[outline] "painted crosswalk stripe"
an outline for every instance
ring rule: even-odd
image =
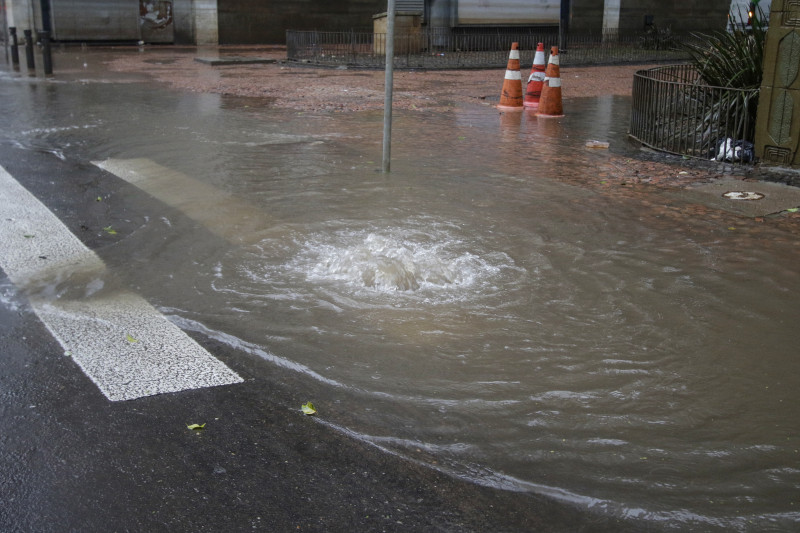
[[[34,290],[60,279],[73,278],[89,281],[100,279],[106,268],[100,258],[85,246],[41,203],[0,166],[0,267],[16,286],[28,292],[31,305],[38,317],[83,371],[110,401],[130,400],[152,395],[243,382],[242,378],[200,346],[139,296],[129,292],[117,292],[109,296],[103,291],[76,299],[47,297],[47,290]]]
[[[190,218],[203,224],[205,228],[234,244],[248,244],[259,240],[260,231],[269,225],[269,218],[263,209],[236,197],[218,188],[145,158],[134,159],[111,159],[93,162],[98,167],[113,174],[166,204],[177,209]]]

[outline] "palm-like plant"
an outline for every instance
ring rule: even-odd
[[[712,86],[745,89],[758,89],[761,85],[766,29],[762,22],[764,15],[763,10],[760,17],[754,17],[751,32],[741,29],[725,32],[716,32],[710,35],[696,36],[698,41],[685,43],[684,47],[690,55],[691,60],[704,82]]]
[[[759,91],[761,85],[766,29],[762,22],[764,15],[763,10],[760,17],[753,17],[752,29],[747,30],[735,28],[731,31],[714,33],[709,35],[695,35],[696,40],[682,44],[682,48],[688,52],[692,64],[699,75],[696,84],[708,87],[700,93],[703,100],[712,104],[698,107],[705,110],[694,133],[708,149],[712,150],[720,138],[740,139],[753,142]],[[693,99],[699,94],[693,91]]]

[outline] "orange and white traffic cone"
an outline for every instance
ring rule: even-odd
[[[498,109],[505,110],[523,110],[523,105],[522,82],[521,82],[519,45],[515,41],[511,47],[500,102],[497,106]]]
[[[545,77],[545,62],[544,47],[543,43],[538,43],[533,62],[531,73],[528,79],[523,105],[527,108],[538,108],[540,100],[543,84]]]
[[[550,56],[547,67],[537,114],[544,117],[559,117],[563,116],[562,94],[559,63],[558,52],[558,47],[552,46]]]

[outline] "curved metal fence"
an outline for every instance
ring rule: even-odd
[[[670,65],[638,71],[634,76],[629,136],[649,147],[673,154],[745,164],[754,164],[753,144],[755,133],[755,121],[758,102],[758,89],[747,90],[709,86],[705,83],[700,73],[691,65]]]
[[[511,43],[516,41],[520,44],[522,64],[532,64],[537,42],[543,42],[548,50],[550,46],[558,45],[561,63],[573,65],[672,61],[685,60],[689,55],[675,47],[677,42],[689,38],[666,31],[643,32],[623,35],[618,32],[611,32],[598,35],[559,34],[558,28],[534,28],[524,31],[509,29],[490,31],[454,31],[449,28],[427,28],[417,33],[396,35],[394,45],[394,67],[400,69],[501,68],[506,66]],[[322,66],[344,66],[360,68],[383,68],[385,64],[385,50],[386,34],[367,32],[336,32],[287,30],[287,60]]]

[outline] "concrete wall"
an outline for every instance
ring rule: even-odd
[[[601,32],[604,18],[605,4],[605,0],[571,0],[571,5],[569,23],[569,31],[577,33],[592,33],[596,34]]]
[[[286,29],[330,31],[371,31],[372,15],[386,11],[386,0],[174,0],[174,43],[179,44],[261,44],[284,43]],[[688,0],[562,0],[570,4],[569,31],[598,33],[603,29],[604,19],[607,26],[618,16],[620,31],[643,29],[645,15],[653,15],[654,22],[660,28],[672,27],[674,31],[706,31],[725,28],[730,0],[706,0],[699,2]],[[426,0],[426,24],[431,27],[449,27],[456,23],[455,8],[457,0]],[[34,25],[31,19],[31,5],[41,5],[37,0],[6,0],[8,24],[17,26],[21,30]],[[82,0],[60,0],[61,4],[71,4]]]
[[[800,168],[800,0],[773,0],[765,53],[763,82],[760,93],[755,142],[756,154],[764,163]]]
[[[193,0],[173,0],[173,12],[174,40],[175,44],[194,44],[195,35],[194,26],[194,13]]]
[[[373,15],[386,11],[386,0],[218,0],[219,40],[221,44],[285,43],[285,30],[347,31],[351,29],[371,31]]]
[[[405,12],[395,10],[395,17],[394,33],[395,37],[393,50],[395,54],[418,53],[422,51],[424,45],[421,33],[422,27],[422,13],[418,12]],[[381,13],[373,16],[373,32],[379,35],[383,33],[384,37],[388,32],[388,18],[387,13]],[[385,55],[387,42],[384,38],[379,38],[376,36],[373,45],[374,54]]]
[[[722,31],[726,26],[730,0],[705,0],[701,2],[689,0],[570,0],[571,4],[569,26],[569,32],[580,33],[585,32],[598,33],[602,30],[613,31],[615,24],[621,33],[645,30],[645,16],[652,15],[655,26],[660,29],[670,28],[676,32],[695,31],[699,32]]]
[[[689,0],[622,0],[620,10],[620,31],[639,31],[644,29],[645,16],[652,15],[655,26],[659,29],[671,28],[675,32],[697,31],[698,32],[723,31],[727,23],[727,17],[730,5],[730,0],[704,0],[700,2]]]
[[[34,25],[32,17],[32,11],[30,8],[30,4],[12,0],[6,0],[6,22],[8,27],[17,27],[17,33],[21,40],[23,34],[23,30],[28,29],[34,30]]]
[[[194,43],[198,45],[204,45],[219,44],[219,33],[218,4],[218,0],[194,0],[194,26],[195,34]]]
[[[605,0],[603,16],[603,22],[602,26],[604,32],[619,30],[620,26],[620,19],[622,0]]]

